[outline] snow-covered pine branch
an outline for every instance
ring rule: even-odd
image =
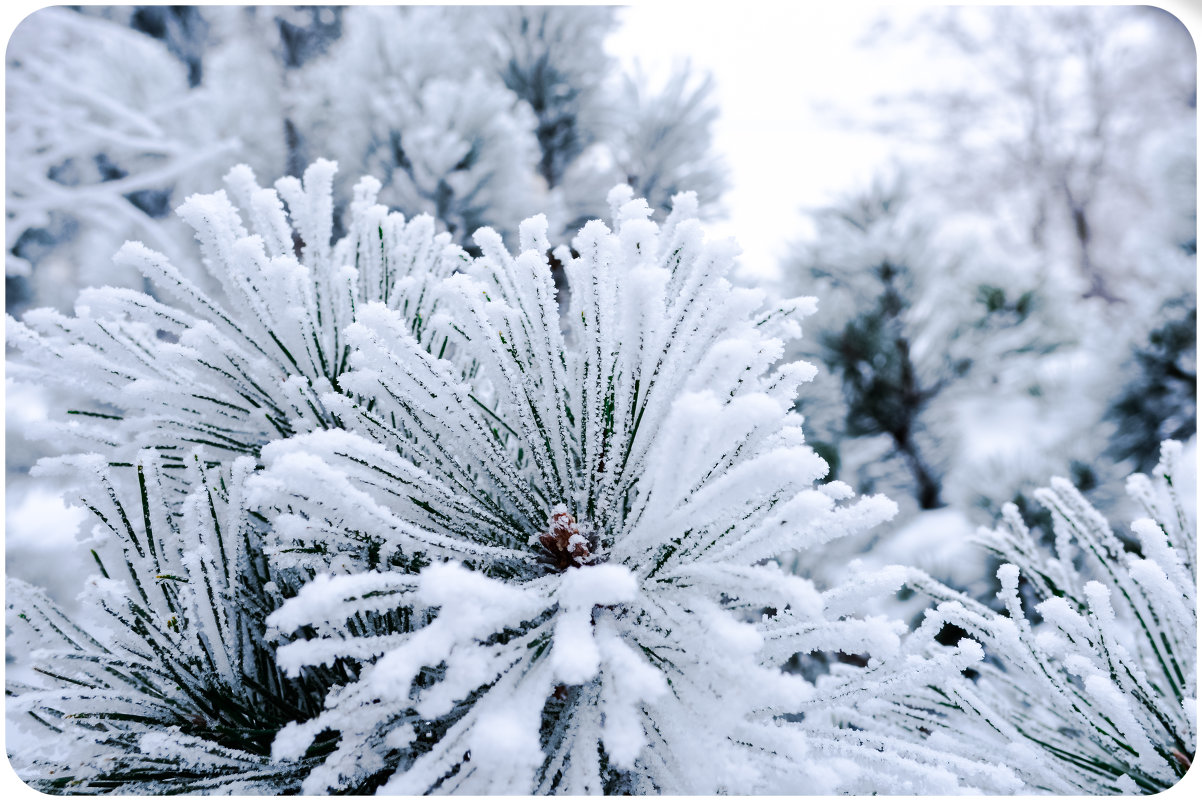
[[[132,243],[118,257],[140,266],[176,307],[124,289],[90,290],[72,319],[44,311],[8,325],[29,373],[77,392],[81,399],[60,431],[97,455],[75,458],[97,477],[80,485],[123,548],[130,575],[124,590],[109,580],[108,609],[135,609],[85,646],[50,641],[59,651],[80,649],[103,661],[116,647],[152,661],[151,641],[179,633],[183,683],[96,689],[135,704],[190,710],[192,684],[233,697],[238,714],[259,713],[274,697],[258,674],[194,670],[206,660],[232,666],[249,647],[267,676],[283,670],[303,682],[346,668],[337,688],[307,686],[290,717],[277,709],[251,745],[211,739],[208,719],[145,715],[100,744],[122,754],[111,765],[165,759],[187,780],[310,791],[665,792],[1013,788],[1006,769],[949,760],[930,748],[848,727],[848,698],[899,693],[918,676],[953,678],[975,652],[913,660],[900,650],[895,623],[856,618],[861,587],[820,592],[767,561],[781,551],[814,548],[887,519],[895,507],[882,497],[855,500],[845,485],[815,483],[827,468],[805,443],[791,401],[814,368],[801,362],[774,367],[813,301],[766,302],[762,292],[731,287],[734,245],[704,241],[693,197],[683,194],[662,226],[626,186],[610,193],[614,229],[594,220],[553,256],[541,216],[521,225],[517,257],[488,228],[476,234],[481,256],[471,261],[426,219],[409,221],[374,204],[376,181],[360,181],[346,236],[333,244],[332,164],[318,162],[304,176],[261,190],[244,167],[230,172],[226,186],[247,215],[245,223],[224,193],[190,198],[180,212],[197,231],[206,270],[226,288],[221,302],[202,293],[157,253]],[[818,687],[780,668],[794,653],[821,649],[864,655],[864,673],[835,672]],[[208,524],[224,515],[221,536],[269,522],[263,541],[245,539],[245,560]],[[75,684],[26,696],[41,709],[75,709]],[[141,463],[148,491],[115,479],[100,493],[94,483]],[[269,563],[252,588],[234,588],[234,565]],[[263,616],[286,596],[292,599],[269,615],[269,636],[292,640],[275,652],[260,647]],[[569,291],[564,316],[552,281],[552,259],[564,265]],[[112,507],[123,497],[141,498],[144,524]],[[197,623],[174,632],[169,621],[184,598]],[[13,592],[47,619],[62,618],[33,592]],[[106,786],[128,790],[140,774],[116,773]],[[217,494],[209,471],[233,470]],[[147,526],[165,537],[150,554]]]
[[[615,67],[614,60],[606,51],[605,42],[618,24],[617,8],[602,6],[493,6],[484,13],[474,13],[460,22],[476,21],[486,47],[487,61],[509,89],[527,103],[537,118],[536,135],[541,153],[538,170],[548,187],[572,186],[569,169],[581,154],[605,135],[605,119],[613,102],[603,85]],[[604,188],[600,196],[587,199],[594,210],[603,199]]]
[[[136,270],[115,268],[90,255],[113,250],[126,238],[138,239],[180,264],[189,233],[168,211],[192,190],[209,189],[218,177],[212,166],[240,160],[262,174],[299,173],[312,158],[336,158],[354,177],[368,172],[381,180],[380,202],[411,217],[430,212],[464,245],[480,224],[496,228],[512,246],[518,222],[538,210],[548,214],[554,238],[570,238],[585,221],[604,215],[604,193],[617,182],[630,181],[664,212],[675,189],[688,185],[712,209],[725,185],[722,167],[710,152],[715,108],[708,91],[687,89],[691,78],[682,72],[658,95],[607,81],[615,66],[603,44],[618,22],[614,8],[573,6],[503,7],[306,7],[299,9],[212,7],[160,14],[148,9],[49,9],[32,15],[18,28],[7,56],[8,236],[9,312],[44,304],[67,310],[81,286],[140,284]],[[334,199],[339,210],[350,200],[350,183],[337,185]]]
[[[727,184],[726,167],[712,151],[711,130],[719,115],[713,76],[705,73],[698,79],[686,64],[674,70],[658,90],[649,88],[646,77],[638,73],[624,76],[622,104],[628,111],[619,122],[622,133],[617,155],[617,163],[638,194],[645,197],[654,208],[668,208],[673,195],[687,190],[711,201],[708,213],[716,213],[716,200],[723,195]]]
[[[455,14],[453,9],[377,7],[347,9],[343,35],[331,45],[328,53],[306,65],[299,74],[293,114],[298,129],[305,132],[305,148],[381,179],[380,202],[411,216],[430,213],[462,244],[482,224],[513,232],[521,220],[535,211],[544,188],[537,174],[539,155],[535,117],[528,105],[506,87],[482,53],[487,50],[474,14]]]
[[[63,388],[77,403],[47,425],[46,435],[126,463],[137,449],[154,447],[176,462],[192,447],[203,446],[207,457],[227,460],[238,455],[256,456],[265,442],[297,432],[338,425],[320,395],[338,387],[351,353],[343,330],[354,321],[356,310],[371,302],[404,309],[412,331],[426,346],[437,347],[428,322],[436,306],[428,287],[466,260],[445,234],[436,235],[429,216],[409,220],[374,203],[379,183],[368,177],[358,184],[345,237],[331,245],[333,162],[318,161],[305,172],[304,182],[290,177],[277,181],[277,190],[259,188],[249,168],[237,167],[226,176],[227,190],[246,211],[245,221],[224,192],[192,196],[178,209],[200,241],[204,269],[224,290],[221,300],[208,295],[163,256],[138,243],[127,243],[114,259],[142,271],[164,302],[132,290],[101,288],[82,291],[72,318],[48,309],[30,310],[21,322],[8,319],[8,342],[26,355],[15,370],[35,381]]]
[[[1036,495],[1054,516],[1055,543],[1051,553],[1026,527],[1014,506],[1007,506],[1001,527],[984,535],[983,543],[1006,563],[999,569],[1001,613],[915,574],[910,581],[940,602],[922,625],[931,639],[912,638],[910,645],[928,656],[945,649],[933,641],[944,625],[956,627],[984,645],[985,657],[974,677],[932,686],[897,703],[869,704],[862,710],[880,729],[921,735],[933,746],[968,759],[1002,758],[1035,790],[1063,794],[1154,793],[1176,784],[1195,757],[1197,670],[1195,450],[1170,441],[1162,444],[1161,459],[1152,475],[1134,474],[1127,482],[1128,493],[1148,514],[1130,525],[1134,538],[1124,542],[1070,483],[1060,478]]]
[[[187,792],[256,793],[293,792],[333,742],[327,737],[305,758],[281,762],[270,759],[271,739],[285,724],[312,715],[325,690],[349,677],[342,665],[287,678],[275,664],[274,647],[263,639],[264,619],[294,588],[266,562],[261,543],[263,526],[242,503],[243,478],[254,462],[243,456],[224,468],[206,467],[194,452],[182,464],[166,461],[150,450],[137,455],[135,467],[110,468],[98,454],[43,462],[38,471],[70,474],[112,546],[96,556],[100,573],[89,581],[83,606],[93,617],[69,618],[40,590],[17,580],[9,580],[6,591],[9,652],[29,656],[10,666],[7,713],[21,735],[9,740],[10,757],[19,774],[40,791],[77,794],[119,793],[154,794]],[[172,489],[163,477],[172,468],[182,468],[192,489],[178,510],[170,501]],[[11,678],[18,670],[28,679]]]
[[[280,661],[290,671],[344,657],[367,662],[359,681],[332,693],[321,716],[282,733],[276,756],[298,756],[322,730],[340,731],[339,748],[303,784],[309,794],[347,789],[390,764],[384,792],[788,792],[804,787],[833,790],[905,773],[913,787],[958,787],[958,781],[920,749],[898,750],[832,723],[805,727],[783,720],[814,696],[810,683],[779,668],[796,651],[822,648],[870,653],[897,645],[889,623],[828,617],[816,589],[765,561],[784,550],[815,547],[890,516],[894,505],[879,497],[852,502],[843,485],[815,486],[826,467],[806,445],[789,406],[797,386],[814,372],[806,363],[773,367],[812,300],[767,305],[761,292],[733,288],[726,279],[735,255],[729,243],[704,241],[691,196],[682,195],[661,228],[646,203],[621,186],[610,194],[614,229],[593,221],[553,257],[565,265],[570,301],[561,330],[544,220],[523,223],[517,257],[488,229],[475,235],[483,255],[438,287],[450,358],[439,360],[409,334],[404,314],[374,304],[347,331],[356,353],[341,384],[358,397],[322,396],[347,430],[318,431],[274,442],[262,451],[266,470],[252,480],[254,497],[275,524],[276,548],[295,567],[348,574],[313,581],[269,620],[284,635],[307,623],[317,634],[282,646]],[[413,630],[363,631],[359,612],[401,609]],[[1009,774],[985,770],[973,778],[996,790]],[[841,771],[808,756],[811,738]],[[858,754],[874,766],[867,774],[850,766]]]

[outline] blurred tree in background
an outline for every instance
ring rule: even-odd
[[[1120,395],[1112,402],[1108,415],[1117,425],[1111,444],[1111,452],[1117,459],[1130,459],[1143,471],[1149,471],[1155,465],[1159,452],[1154,443],[1157,438],[1185,440],[1196,435],[1197,378],[1196,372],[1197,326],[1196,302],[1181,301],[1167,306],[1165,323],[1151,333],[1146,344],[1137,348],[1133,355],[1132,377]]]
[[[712,152],[712,126],[717,114],[711,81],[683,68],[662,87],[649,87],[641,74],[621,75],[602,45],[617,23],[610,7],[85,7],[37,13],[23,22],[8,53],[7,311],[48,304],[67,310],[81,287],[103,282],[142,288],[141,278],[109,270],[103,277],[80,273],[81,252],[114,252],[126,238],[141,238],[172,255],[189,246],[190,234],[167,214],[189,194],[216,186],[228,165],[242,160],[264,175],[295,174],[316,157],[336,158],[342,167],[335,202],[341,212],[349,201],[351,178],[370,172],[384,180],[381,201],[410,216],[430,212],[465,246],[475,228],[488,224],[510,239],[520,219],[536,210],[548,212],[555,241],[607,211],[597,199],[623,180],[662,210],[681,188],[698,191],[703,208],[714,209],[726,185],[725,168]]]
[[[1193,202],[1194,104],[1197,77],[1190,38],[1179,22],[1158,8],[1056,8],[949,9],[931,13],[917,30],[898,33],[959,67],[936,87],[886,101],[880,126],[927,144],[929,157],[921,163],[923,178],[946,199],[949,208],[962,207],[990,217],[999,246],[1042,253],[1047,268],[1067,272],[1083,298],[1099,298],[1110,304],[1137,304],[1135,286],[1148,295],[1147,279],[1159,271],[1142,256],[1150,249],[1191,239],[1195,216]],[[1158,290],[1172,294],[1181,288],[1181,281]]]
[[[941,507],[941,468],[930,461],[939,452],[936,427],[927,425],[927,408],[961,367],[953,363],[950,352],[925,347],[936,320],[915,310],[924,293],[923,277],[935,271],[927,231],[915,219],[903,184],[881,180],[867,190],[814,215],[819,237],[792,268],[803,276],[796,286],[808,286],[821,300],[816,326],[821,330],[806,354],[823,362],[831,372],[825,383],[838,382],[841,396],[833,398],[830,390],[799,400],[799,408],[810,423],[811,435],[837,457],[835,473],[865,489],[877,489],[882,463],[897,458],[906,476],[901,485],[888,487],[896,494],[912,495],[921,510]],[[859,438],[879,438],[890,447],[883,460],[878,446],[862,457],[852,443]]]
[[[1152,8],[966,8],[932,11],[909,31],[885,24],[872,41],[923,48],[924,58],[941,65],[939,84],[883,100],[874,117],[859,122],[911,143],[910,154],[872,189],[812,213],[816,233],[785,266],[790,292],[816,279],[823,307],[815,321],[822,331],[808,346],[824,361],[841,387],[840,412],[819,411],[813,398],[800,407],[846,481],[914,497],[918,509],[946,502],[987,523],[1008,500],[1030,510],[1029,492],[1050,474],[1070,475],[1102,507],[1119,498],[1115,481],[1131,470],[1151,467],[1161,438],[1189,436],[1195,428],[1195,63],[1189,36],[1171,16]],[[905,197],[879,189],[904,175]],[[886,433],[892,447],[870,446]]]

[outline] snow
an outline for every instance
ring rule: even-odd
[[[608,682],[602,702],[604,717],[601,733],[601,741],[614,763],[628,769],[634,769],[636,759],[647,742],[648,737],[641,720],[642,702],[653,702],[670,691],[665,677],[634,652],[629,646],[611,632],[606,632],[598,641],[605,663]]]
[[[719,612],[713,612],[708,619],[708,628],[724,647],[735,653],[755,654],[763,645],[763,637],[753,624],[740,623],[733,620],[726,614]]]
[[[601,654],[593,635],[593,610],[595,606],[611,606],[633,600],[638,596],[638,582],[631,572],[619,565],[603,564],[585,568],[569,568],[560,583],[557,595],[561,609],[555,625],[554,643],[551,654],[551,663],[557,678],[567,684],[582,684],[594,677],[601,664]]]
[[[319,724],[315,725],[311,722],[306,724],[294,721],[289,723],[277,733],[272,743],[271,754],[273,760],[278,761],[300,758],[310,746],[314,738],[323,729]]]
[[[474,726],[470,738],[471,758],[478,770],[489,772],[531,770],[542,761],[542,752],[536,735],[528,727],[517,724],[510,715],[499,713],[487,717],[482,716]]]
[[[70,604],[82,589],[84,578],[93,566],[82,561],[79,535],[85,531],[84,524],[90,522],[88,512],[79,506],[67,503],[64,492],[33,485],[22,491],[11,483],[8,488],[5,527],[5,551],[7,575],[19,577],[47,588],[61,603]]]
[[[980,568],[973,539],[977,526],[961,510],[951,507],[926,511],[913,516],[903,525],[897,527],[879,538],[864,560],[866,564],[882,565],[907,563],[952,586],[965,587],[980,579]]]

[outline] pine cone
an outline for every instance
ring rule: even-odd
[[[539,541],[547,550],[556,569],[562,571],[571,566],[582,566],[589,563],[593,557],[588,537],[582,531],[574,516],[570,514],[564,504],[559,504],[552,509],[547,531],[539,535]]]

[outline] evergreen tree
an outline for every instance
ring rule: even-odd
[[[430,213],[464,245],[477,227],[488,225],[508,233],[540,203],[535,116],[521,98],[506,89],[482,53],[487,53],[486,24],[468,9],[365,7],[347,10],[342,37],[299,72],[294,119],[305,151],[381,177],[381,201],[409,215]],[[359,120],[359,124],[348,131],[346,120]],[[348,86],[347,75],[357,76]]]
[[[919,451],[916,441],[919,415],[937,391],[937,386],[925,387],[920,384],[911,355],[911,343],[902,329],[902,316],[910,304],[899,289],[908,268],[885,261],[875,267],[875,275],[882,285],[876,306],[849,323],[839,332],[823,336],[826,363],[842,374],[844,394],[848,404],[845,432],[852,437],[887,434],[911,473],[920,509],[932,509],[942,506],[938,479]]]
[[[935,250],[952,256],[912,263],[928,293],[943,287],[942,302],[925,306],[953,334],[955,322],[968,324],[939,348],[953,350],[962,341],[974,367],[950,389],[957,403],[927,414],[940,418],[940,442],[931,444],[930,460],[943,467],[942,499],[954,506],[996,514],[1007,500],[1034,509],[1031,492],[1050,474],[1071,475],[1103,509],[1121,499],[1121,481],[1131,466],[1114,463],[1126,430],[1149,431],[1163,419],[1189,420],[1189,407],[1151,409],[1143,422],[1112,411],[1127,387],[1141,387],[1141,353],[1171,311],[1196,306],[1195,113],[1196,62],[1187,33],[1171,16],[1149,8],[1031,8],[938,9],[922,15],[908,33],[883,20],[874,45],[906,44],[939,67],[936,81],[882,101],[870,119],[894,141],[911,140],[904,165]],[[1143,440],[1140,467],[1150,468],[1166,431]],[[979,322],[960,312],[972,308]]]
[[[991,567],[963,550],[976,525],[992,521],[1006,503],[1016,503],[1031,524],[1043,515],[1032,495],[1042,477],[1056,471],[1072,475],[1079,488],[1096,492],[1114,470],[1098,457],[1103,439],[1093,431],[1104,405],[1100,398],[1078,397],[1083,390],[1109,386],[1113,379],[1087,360],[1097,344],[1087,321],[1060,302],[1070,290],[1049,274],[1035,279],[981,247],[980,230],[957,230],[958,220],[937,218],[940,202],[915,194],[904,172],[878,177],[870,188],[813,214],[816,234],[787,266],[789,287],[812,284],[823,300],[813,323],[816,333],[802,342],[800,354],[823,361],[827,370],[798,404],[813,442],[822,445],[838,476],[862,491],[882,491],[899,501],[903,510],[897,527],[847,545],[861,552],[846,554],[879,565],[898,559],[920,562],[960,590],[988,591]],[[799,562],[794,567],[808,575],[827,575],[832,566]]]
[[[718,109],[713,100],[714,82],[708,74],[699,80],[687,65],[675,69],[661,88],[652,91],[641,74],[624,76],[621,106],[628,111],[619,118],[615,159],[622,177],[655,208],[667,209],[672,197],[682,191],[692,191],[712,206],[724,193],[727,183],[725,165],[712,152],[709,134],[698,136],[697,131],[708,132],[718,117]]]
[[[911,494],[920,510],[941,507],[941,465],[934,461],[938,447],[926,422],[929,405],[951,380],[966,370],[970,363],[929,341],[943,321],[929,318],[924,309],[931,293],[924,278],[938,268],[929,262],[947,259],[930,246],[929,235],[907,207],[913,205],[900,181],[889,184],[881,180],[866,192],[817,213],[818,237],[791,269],[797,272],[792,284],[816,282],[824,302],[817,321],[821,327],[811,351],[828,366],[830,386],[839,383],[841,397],[801,400],[799,409],[814,421],[818,438],[837,452],[842,474],[863,486],[876,486],[882,477],[891,491]],[[852,452],[854,439],[884,437],[891,451],[861,460]],[[892,457],[899,459],[903,480],[882,476],[882,463]]]
[[[601,100],[603,82],[612,64],[603,47],[603,40],[614,28],[616,20],[613,8],[597,7],[570,9],[543,6],[495,8],[490,21],[493,68],[502,78],[506,87],[527,103],[537,118],[536,136],[541,154],[538,171],[549,188],[562,185],[573,162],[599,139],[599,123],[606,111]]]

